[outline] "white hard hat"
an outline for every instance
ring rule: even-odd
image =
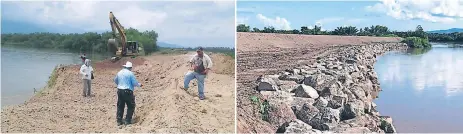
[[[130,68],[132,67],[132,63],[128,61],[127,61],[125,65],[122,66]]]

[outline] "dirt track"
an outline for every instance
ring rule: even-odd
[[[261,75],[268,74],[276,74],[277,72],[292,68],[298,65],[313,63],[317,57],[321,57],[335,50],[339,49],[338,46],[355,45],[365,45],[374,42],[399,42],[402,38],[384,37],[371,37],[349,36],[306,35],[286,34],[247,33],[237,33],[237,115],[238,125],[237,123],[238,132],[256,132],[275,133],[277,128],[269,123],[260,119],[259,117],[258,110],[254,108],[250,100],[251,96],[263,97],[253,88],[256,86],[255,80]]]
[[[234,132],[235,94],[235,81],[233,72],[234,68],[234,59],[220,54],[210,55],[214,63],[213,72],[206,78],[205,89],[206,100],[200,101],[197,96],[197,87],[194,83],[187,93],[179,88],[183,82],[183,77],[188,68],[186,62],[193,53],[186,55],[157,55],[129,60],[134,62],[134,71],[139,82],[143,83],[144,87],[135,89],[136,103],[134,118],[135,124],[121,127],[116,126],[116,92],[115,85],[112,80],[125,61],[114,63],[107,62],[93,63],[95,71],[95,78],[92,82],[92,93],[95,97],[87,98],[82,98],[82,84],[78,70],[79,66],[68,66],[59,70],[56,84],[53,88],[45,90],[26,103],[18,106],[12,106],[2,109],[2,133],[9,132]]]

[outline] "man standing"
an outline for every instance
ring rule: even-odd
[[[82,74],[83,84],[84,85],[83,92],[83,96],[85,97],[89,96],[90,98],[91,92],[91,77],[93,72],[93,68],[91,66],[90,61],[91,63],[90,59],[86,59],[84,62],[84,66],[83,64],[80,69],[80,74]]]
[[[188,91],[190,81],[193,79],[196,79],[198,83],[198,95],[200,100],[204,100],[205,99],[204,90],[204,81],[206,76],[210,70],[212,66],[212,62],[209,56],[203,52],[203,47],[198,47],[197,52],[192,59],[190,59],[189,63],[191,67],[192,70],[188,71],[186,75],[185,76],[184,83],[184,87],[181,88]]]
[[[117,95],[118,100],[117,103],[117,114],[116,116],[118,125],[122,125],[123,124],[122,119],[124,112],[125,105],[127,105],[127,112],[125,120],[126,125],[131,124],[132,124],[132,116],[134,112],[135,108],[135,97],[133,93],[135,85],[139,87],[143,86],[136,80],[135,76],[131,70],[132,70],[132,63],[128,61],[127,61],[125,65],[122,65],[125,67],[120,71],[119,71],[114,79],[114,81],[117,85],[117,90],[118,88]]]

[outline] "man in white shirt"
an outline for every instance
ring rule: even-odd
[[[85,97],[89,96],[90,98],[91,92],[91,81],[92,77],[93,69],[90,64],[91,60],[89,59],[85,59],[84,65],[82,65],[80,69],[80,73],[82,76],[83,81],[84,85],[83,92],[83,96]]]
[[[186,73],[184,81],[184,87],[180,87],[183,88],[181,89],[188,90],[190,81],[194,79],[198,81],[198,95],[200,100],[204,100],[205,99],[204,92],[204,81],[206,76],[209,72],[212,66],[212,61],[208,55],[203,52],[203,48],[200,46],[197,50],[197,54],[189,61],[191,68],[191,70]]]

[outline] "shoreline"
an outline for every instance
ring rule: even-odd
[[[298,35],[250,34],[244,33],[240,37],[248,39],[237,45],[248,45],[258,49],[259,44],[267,45],[267,41],[262,41],[262,38],[277,36],[281,40],[273,41],[269,49],[265,48],[268,54],[256,54],[255,57],[280,56],[277,60],[269,58],[270,60],[261,64],[251,63],[249,56],[251,51],[243,50],[238,52],[243,54],[244,65],[250,64],[237,69],[243,71],[240,75],[244,75],[247,79],[238,80],[238,111],[242,111],[238,117],[238,132],[297,133],[311,133],[328,132],[357,133],[376,132],[380,133],[395,132],[392,120],[389,116],[380,116],[373,101],[381,91],[376,73],[373,69],[377,57],[387,52],[394,51],[405,51],[409,47],[404,43],[400,43],[400,39],[383,37],[382,42],[373,40],[376,38],[354,37],[320,36]],[[289,60],[288,62],[278,63],[280,59]],[[259,103],[255,103],[252,98],[257,98]],[[331,39],[325,42],[319,40]],[[288,47],[290,43],[296,44]],[[332,44],[324,44],[329,41]],[[258,107],[264,107],[263,111]],[[252,37],[243,37],[247,35]]]
[[[289,69],[283,72],[272,75],[265,75],[259,78],[256,89],[269,101],[270,107],[288,109],[286,114],[291,115],[286,118],[277,119],[281,125],[276,132],[296,133],[305,132],[316,132],[327,131],[339,133],[368,133],[372,132],[385,133],[396,133],[395,129],[393,125],[392,118],[388,116],[381,116],[377,110],[374,101],[381,91],[376,73],[373,66],[376,61],[376,57],[388,52],[395,51],[402,51],[407,49],[406,45],[402,43],[380,43],[361,46],[345,46],[339,47],[337,51],[330,54],[326,57],[317,58],[317,62],[313,64]],[[276,115],[275,111],[282,112],[278,110],[273,111],[269,110],[269,116]]]
[[[64,66],[57,69],[57,77],[53,86],[44,90],[30,99],[26,103],[2,108],[2,133],[23,132],[83,132],[87,133],[112,132],[125,133],[148,132],[165,133],[210,132],[233,132],[234,98],[234,86],[235,80],[231,70],[234,63],[231,57],[220,54],[213,54],[211,58],[215,64],[213,70],[206,80],[207,86],[205,92],[207,96],[206,101],[200,101],[195,95],[197,86],[192,86],[193,89],[186,92],[178,88],[185,72],[188,68],[185,63],[191,54],[166,55],[159,54],[134,58],[124,58],[114,63],[108,60],[92,63],[93,67],[96,71],[95,78],[92,82],[92,97],[82,97],[82,89],[81,76],[78,72],[79,65]],[[126,60],[130,60],[135,66],[133,71],[139,81],[144,83],[144,86],[134,91],[137,101],[132,125],[118,127],[116,123],[116,111],[115,107],[117,100],[115,86],[112,78],[122,67]],[[214,123],[210,123],[210,118],[215,118]]]

